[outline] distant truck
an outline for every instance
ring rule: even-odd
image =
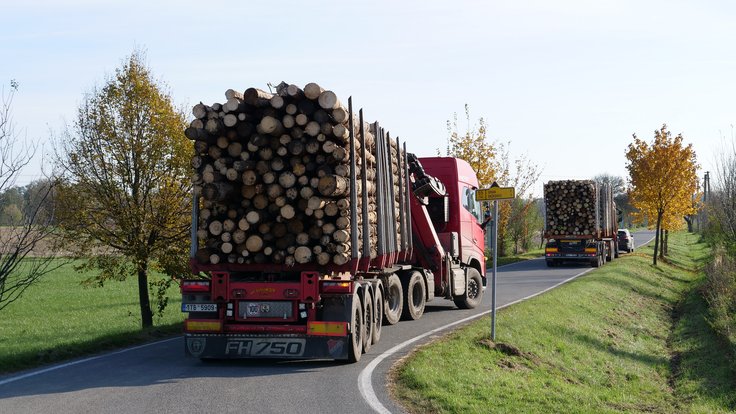
[[[544,237],[547,241],[545,248],[545,257],[547,266],[552,267],[567,262],[586,262],[597,268],[618,257],[617,213],[611,186],[607,184],[602,185],[590,180],[562,180],[549,182],[544,185],[545,215],[545,226]]]

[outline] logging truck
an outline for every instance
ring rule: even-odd
[[[481,210],[473,195],[478,188],[477,176],[466,161],[447,157],[417,158],[378,124],[364,122],[362,110],[354,114],[351,99],[344,107],[332,93],[313,83],[301,88],[283,83],[272,93],[251,88],[240,94],[229,89],[226,104],[194,106],[195,119],[184,133],[195,142],[194,173],[190,267],[194,276],[181,281],[182,311],[188,313],[184,323],[185,355],[204,359],[254,358],[327,359],[358,361],[381,337],[382,325],[421,318],[427,302],[439,297],[453,301],[460,308],[475,308],[481,303],[485,281],[484,237]]]
[[[548,268],[567,262],[583,262],[597,268],[618,257],[617,212],[613,198],[612,187],[607,184],[599,184],[591,180],[562,180],[549,182],[544,185],[545,215],[545,229],[543,237],[547,240],[545,248],[545,258]]]

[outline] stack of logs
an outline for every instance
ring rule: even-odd
[[[590,180],[564,180],[560,181],[550,181],[544,185],[544,193],[546,212],[546,237],[563,236],[578,236],[593,235],[597,233],[598,225],[596,213],[597,203],[597,187],[595,182]]]
[[[184,134],[194,142],[195,155],[192,159],[194,191],[199,201],[196,260],[203,264],[282,264],[290,266],[307,263],[344,265],[349,262],[353,252],[363,254],[362,231],[364,219],[369,222],[367,256],[376,257],[377,222],[376,139],[387,139],[393,183],[394,219],[399,217],[399,182],[407,183],[404,171],[399,169],[399,157],[404,157],[403,151],[372,124],[364,124],[365,158],[359,118],[353,114],[353,139],[350,133],[350,113],[333,92],[311,82],[303,88],[282,82],[273,94],[253,87],[241,93],[232,89],[225,92],[226,102],[210,105],[198,104],[193,107],[194,119]],[[357,180],[352,184],[350,162],[351,147],[355,149]],[[367,192],[367,218],[362,215],[363,191]],[[357,205],[352,205],[350,191],[354,184],[357,195]],[[352,247],[352,232],[357,232],[358,244]],[[357,210],[357,223],[351,223],[352,209]],[[362,188],[362,176],[366,178],[366,188]],[[364,156],[366,169],[361,169]]]

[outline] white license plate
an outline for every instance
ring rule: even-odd
[[[182,312],[217,312],[217,304],[198,303],[196,304],[182,304]]]
[[[298,357],[303,355],[305,351],[306,339],[286,339],[264,338],[262,339],[235,339],[229,340],[226,344],[225,355],[250,356],[255,357],[259,356],[264,357],[271,356]]]

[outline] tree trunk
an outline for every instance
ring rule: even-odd
[[[147,260],[143,260],[138,265],[138,284],[139,298],[141,314],[142,328],[149,328],[153,326],[153,315],[151,310],[148,289],[148,285],[147,268],[148,264]]]
[[[665,236],[664,229],[660,226],[659,232],[660,234],[660,242],[659,255],[660,259],[664,260],[665,243],[665,239],[664,234]]]
[[[665,230],[664,239],[664,254],[667,255],[668,255],[668,241],[669,231],[667,230]]]
[[[653,260],[653,265],[656,266],[657,264],[657,256],[659,247],[660,239],[660,229],[663,212],[662,211],[658,211],[655,232],[655,240]]]

